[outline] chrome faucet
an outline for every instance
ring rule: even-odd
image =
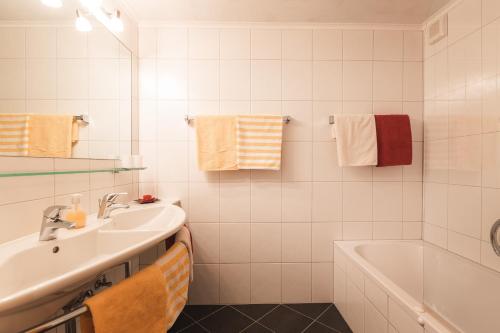
[[[122,208],[126,209],[130,207],[128,204],[125,204],[115,203],[116,199],[121,195],[128,195],[128,193],[124,192],[122,193],[110,193],[106,194],[100,199],[99,200],[99,208],[97,217],[100,219],[104,219],[109,218],[111,212],[114,210]]]
[[[56,233],[57,229],[63,228],[68,229],[73,229],[75,226],[75,224],[61,219],[61,211],[70,207],[59,205],[49,207],[44,210],[39,238],[40,241],[47,241],[51,240],[56,239]]]

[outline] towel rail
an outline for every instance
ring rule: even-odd
[[[195,118],[189,117],[187,114],[184,118],[185,121],[188,125],[191,124],[194,119]],[[288,116],[283,116],[283,123],[288,124],[292,119],[292,117],[287,115]]]
[[[89,119],[88,115],[82,115],[84,114],[80,115],[74,116],[74,119],[77,121],[79,121],[85,125],[89,125]]]
[[[90,310],[86,305],[82,305],[76,309],[50,320],[24,331],[24,333],[41,333],[69,322],[84,314]],[[131,261],[126,261],[114,267],[124,265],[124,277],[126,278],[130,277],[131,273]]]

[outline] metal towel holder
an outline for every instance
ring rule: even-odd
[[[188,125],[191,124],[194,119],[195,118],[190,117],[189,115],[185,115],[184,119],[185,121]],[[287,115],[288,116],[283,116],[283,123],[288,124],[292,119],[292,117]]]
[[[500,256],[500,244],[498,234],[499,229],[500,231],[500,219],[498,219],[493,225],[490,231],[490,239],[493,249],[497,255],[498,256]]]
[[[74,117],[75,120],[80,122],[86,126],[89,125],[89,116],[87,115],[82,115],[84,114],[75,116]]]

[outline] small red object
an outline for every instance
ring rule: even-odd
[[[150,201],[154,198],[153,196],[149,194],[144,194],[142,200],[145,201]]]

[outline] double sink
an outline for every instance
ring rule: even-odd
[[[57,312],[61,307],[83,290],[101,273],[126,261],[174,234],[180,229],[185,220],[185,213],[180,207],[170,204],[151,204],[146,206],[142,205],[133,205],[128,210],[116,211],[107,219],[98,219],[95,214],[88,217],[87,225],[84,229],[73,230],[59,229],[57,239],[49,241],[39,241],[37,233],[0,245],[0,332],[15,332],[36,324]]]

